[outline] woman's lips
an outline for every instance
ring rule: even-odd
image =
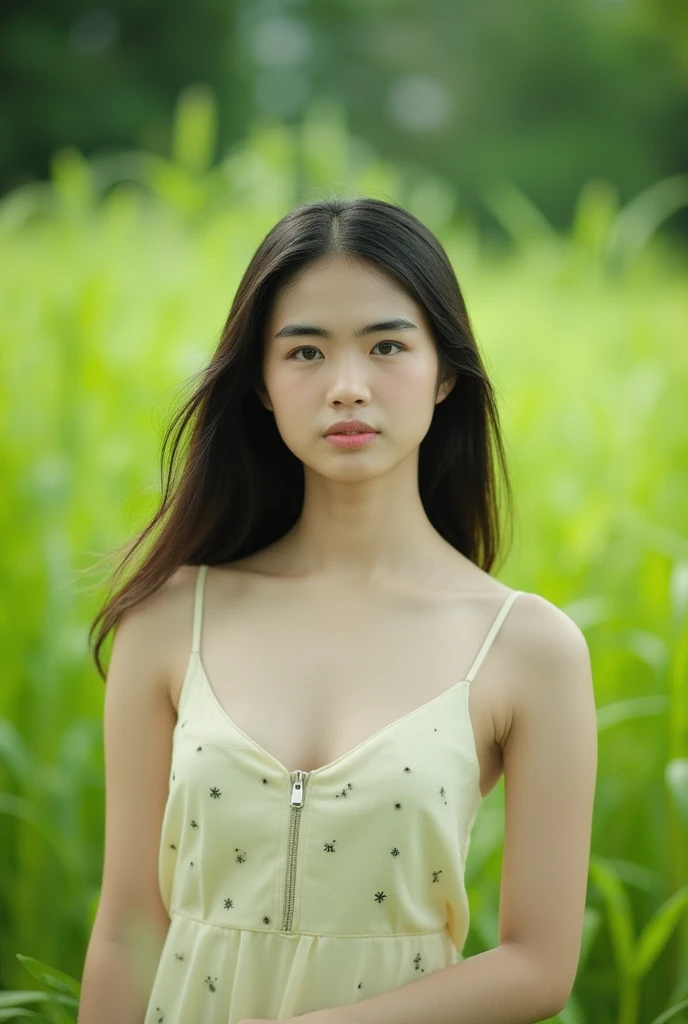
[[[359,432],[355,433],[338,433],[325,435],[325,439],[336,447],[348,449],[360,448],[371,442],[377,435],[375,431],[363,433]]]

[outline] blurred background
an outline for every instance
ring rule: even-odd
[[[352,135],[395,164],[420,165],[447,178],[464,206],[487,228],[492,223],[481,201],[481,184],[501,173],[523,189],[556,228],[568,225],[582,181],[594,176],[614,181],[622,203],[659,179],[685,170],[688,163],[688,5],[682,0],[575,0],[563,5],[544,0],[476,2],[440,0],[196,0],[195,4],[125,0],[101,6],[64,0],[5,0],[0,18],[3,93],[0,119],[1,189],[48,176],[53,152],[68,144],[91,156],[138,148],[167,157],[170,151],[174,108],[180,92],[191,82],[207,83],[219,98],[214,156],[245,138],[258,117],[297,126],[314,100],[328,94],[343,103]],[[686,209],[677,213],[671,228],[688,231]]]
[[[566,1024],[653,1024],[688,1021],[688,508],[688,7],[683,0],[523,0],[518,4],[483,0],[197,0],[192,4],[122,1],[99,7],[61,0],[5,0],[0,18],[0,600],[0,1019],[75,1020],[81,973],[102,877],[104,798],[102,727],[104,687],[88,654],[86,634],[109,581],[94,562],[140,530],[158,503],[160,441],[189,377],[210,358],[245,265],[268,230],[296,203],[338,194],[367,195],[402,204],[436,231],[455,268],[498,399],[517,504],[516,539],[497,575],[510,586],[539,593],[569,614],[584,631],[591,653],[598,709],[599,765],[583,949],[574,994],[556,1021]],[[471,926],[464,957],[497,946],[504,803],[503,779],[480,809],[467,865]]]

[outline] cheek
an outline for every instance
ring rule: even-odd
[[[390,410],[399,407],[409,410],[413,409],[424,412],[429,404],[434,403],[436,378],[436,367],[422,363],[413,363],[409,361],[408,365],[400,366],[398,372],[391,374],[383,380],[380,386],[380,394],[384,396],[385,402]]]
[[[312,432],[313,424],[318,422],[323,415],[323,405],[322,396],[318,397],[314,391],[300,382],[295,382],[291,385],[276,391],[274,405],[276,417],[284,432],[295,438],[299,436]]]
[[[308,396],[314,393],[313,383],[309,385],[306,374],[290,372],[287,367],[281,366],[277,369],[269,368],[265,379],[268,390],[276,412],[287,415],[308,399]]]
[[[313,433],[313,427],[323,420],[323,399],[319,390],[306,380],[306,374],[278,374],[273,376],[269,383],[269,387],[275,421],[284,440],[297,445]]]

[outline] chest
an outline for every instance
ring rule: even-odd
[[[420,709],[466,676],[498,610],[500,600],[494,597],[422,599],[398,596],[384,600],[354,595],[332,597],[295,593],[287,600],[284,593],[246,590],[238,601],[205,603],[200,655],[206,679],[222,709],[242,731],[288,769],[311,771],[333,761],[366,741],[373,743],[377,733]],[[490,652],[489,667],[485,663],[470,687],[469,710],[481,771],[481,790],[484,796],[501,775],[501,749],[496,742],[495,708],[499,714],[505,658],[495,641]]]

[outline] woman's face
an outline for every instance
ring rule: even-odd
[[[266,325],[262,365],[265,390],[259,389],[260,401],[274,413],[276,424],[285,444],[307,467],[331,479],[350,480],[376,476],[416,452],[430,425],[436,404],[444,399],[455,383],[454,374],[437,389],[438,360],[435,345],[424,311],[398,284],[372,265],[330,256],[310,266],[278,294]],[[355,449],[338,448],[325,439],[325,431],[339,419],[362,419],[379,432],[371,443]],[[356,336],[365,326],[399,319],[407,320],[413,327],[391,327]],[[304,326],[328,332],[328,337],[306,332]],[[299,325],[299,333],[284,334],[293,325]]]

